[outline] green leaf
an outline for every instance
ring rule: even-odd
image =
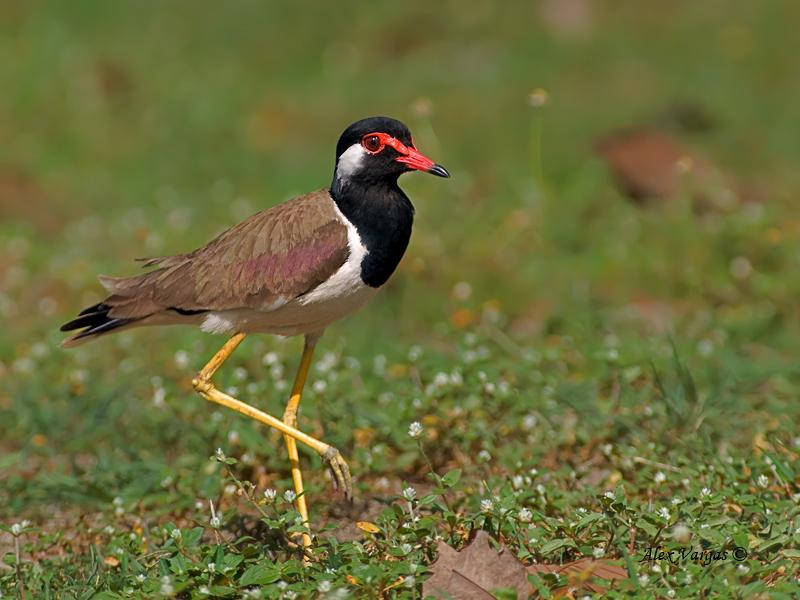
[[[201,538],[204,531],[204,527],[195,527],[186,533],[183,537],[183,546],[188,547],[195,545]]]
[[[231,596],[236,594],[236,590],[232,588],[224,586],[211,586],[210,589],[211,596]]]
[[[274,568],[263,565],[256,565],[249,568],[241,577],[238,582],[239,586],[260,585],[274,582],[281,576]]]
[[[544,555],[548,554],[564,546],[567,540],[562,538],[558,538],[550,541],[544,544],[541,549],[541,554]]]
[[[800,550],[790,549],[784,549],[786,550],[782,550],[782,554],[788,558],[800,558]]]
[[[589,524],[604,518],[604,515],[601,513],[593,513],[586,515],[579,520],[577,524],[578,527],[583,527]]]
[[[778,476],[786,483],[794,485],[794,474],[790,472],[786,466],[773,454],[762,448],[760,448],[765,455],[770,458]]]
[[[760,553],[777,545],[782,547],[790,539],[788,535],[781,534],[774,537],[763,543],[757,548]]]
[[[3,561],[6,565],[13,566],[17,564],[16,557],[16,555],[12,552],[7,552],[3,557]]]
[[[445,487],[452,487],[456,485],[459,480],[461,476],[462,470],[460,469],[454,469],[445,474],[442,480]]]
[[[746,533],[737,533],[732,535],[733,540],[736,546],[744,548],[748,550],[750,546],[748,537]]]

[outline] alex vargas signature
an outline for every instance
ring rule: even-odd
[[[738,562],[746,560],[748,556],[748,552],[745,548],[737,546],[731,550],[715,550],[698,551],[687,548],[676,550],[665,550],[660,547],[652,547],[646,548],[645,555],[639,562],[649,561],[666,560],[674,564],[687,560],[695,562],[699,561],[706,566],[716,561],[723,561],[728,559],[729,555]]]

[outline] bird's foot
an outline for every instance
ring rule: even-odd
[[[330,469],[333,479],[335,488],[342,488],[347,500],[353,500],[353,493],[352,480],[349,467],[336,448],[329,446],[325,451],[319,454],[322,460]]]

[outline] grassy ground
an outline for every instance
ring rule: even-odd
[[[790,49],[800,11],[795,2],[595,3],[567,2],[333,3],[227,3],[225,9],[185,2],[157,5],[0,3],[0,350],[0,550],[0,594],[27,597],[308,597],[419,598],[439,536],[458,550],[481,528],[523,560],[556,563],[602,555],[627,569],[630,579],[611,593],[623,597],[795,598],[800,548],[798,393],[800,223],[796,218],[798,147],[796,141],[800,55]],[[349,122],[378,113],[407,121],[421,150],[452,171],[451,181],[409,175],[402,183],[418,209],[412,244],[396,275],[372,304],[325,334],[302,406],[299,427],[339,447],[357,476],[357,499],[350,505],[334,492],[317,456],[302,455],[317,542],[311,564],[305,566],[285,541],[295,526],[288,463],[279,437],[241,416],[212,408],[190,391],[190,379],[224,341],[189,329],[139,330],[70,351],[57,350],[58,326],[101,295],[95,274],[134,275],[134,257],[186,252],[259,209],[330,183],[334,142]],[[715,126],[710,131],[679,133],[731,173],[740,192],[728,211],[697,214],[686,197],[642,208],[622,197],[591,148],[596,135],[641,122],[663,123],[676,102],[700,106]],[[300,341],[248,338],[216,380],[271,413],[280,415],[300,352]],[[656,546],[729,552],[717,560],[641,561]],[[547,598],[561,583],[534,577],[537,593]],[[531,107],[528,95],[538,87],[549,93],[545,107]],[[407,435],[412,422],[422,423],[421,438]],[[268,488],[278,491],[274,504],[261,499]],[[745,560],[731,558],[734,547],[745,548]]]

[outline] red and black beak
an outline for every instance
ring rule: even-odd
[[[376,154],[382,151],[385,146],[390,146],[396,150],[400,155],[395,161],[402,163],[415,170],[421,170],[440,177],[449,178],[450,176],[446,169],[432,161],[418,152],[414,146],[412,141],[411,145],[407,146],[395,138],[385,133],[375,132],[363,136],[361,144],[365,144],[368,139],[374,143],[379,143],[379,146],[371,148],[364,146],[365,150],[371,154]]]
[[[445,178],[449,178],[450,176],[446,169],[424,156],[412,147],[404,147],[407,153],[397,158],[397,161],[405,164],[412,169],[421,170],[434,175]]]

